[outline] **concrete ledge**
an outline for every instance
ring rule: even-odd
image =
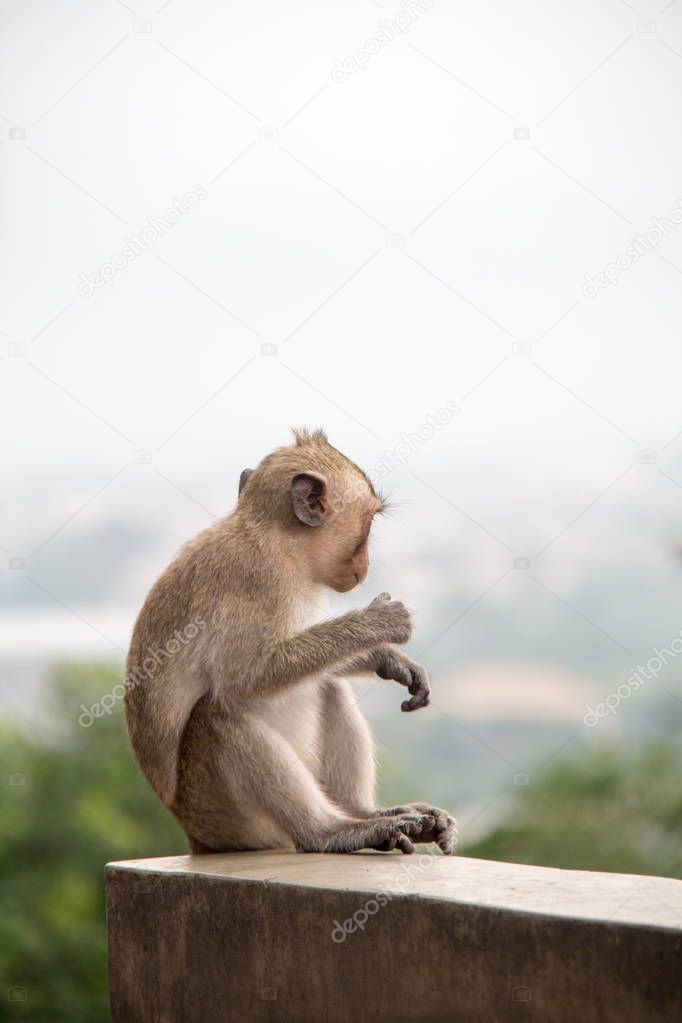
[[[233,1020],[321,1021],[410,1020],[438,1019],[455,1023],[504,1023],[520,1018],[552,1023],[632,1023],[682,1020],[682,880],[561,870],[460,858],[366,854],[348,856],[263,852],[200,857],[185,856],[114,863],[106,867],[112,1023],[222,1023]]]

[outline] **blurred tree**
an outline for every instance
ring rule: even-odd
[[[58,1023],[100,1023],[109,1019],[107,988],[103,867],[106,861],[185,852],[185,837],[147,785],[128,749],[120,701],[111,714],[94,720],[90,728],[78,725],[81,701],[88,706],[121,682],[122,672],[114,667],[67,666],[57,669],[49,696],[56,740],[0,726],[2,769],[0,828],[0,872],[3,879],[0,918],[0,1019]]]
[[[627,745],[576,749],[571,758],[555,763],[525,788],[515,788],[498,824],[482,840],[461,845],[461,855],[557,867],[682,877],[682,788],[678,782],[682,771],[682,750],[676,741],[668,738],[636,749]]]

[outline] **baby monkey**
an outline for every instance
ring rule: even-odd
[[[295,431],[295,444],[277,449],[252,470],[241,472],[237,509],[189,541],[151,589],[136,622],[127,663],[128,680],[151,653],[157,668],[126,686],[125,711],[130,740],[140,766],[159,797],[179,821],[194,853],[281,848],[315,852],[350,852],[366,848],[412,852],[415,842],[436,843],[444,853],[454,852],[457,839],[456,824],[446,811],[423,803],[376,809],[373,740],[347,679],[364,673],[397,682],[410,692],[401,709],[412,711],[429,704],[428,672],[399,649],[412,635],[411,617],[403,603],[383,592],[366,607],[329,619],[324,608],[325,588],[345,593],[367,578],[368,540],[373,518],[384,506],[366,474],[328,443],[324,432]],[[168,642],[192,624],[194,637],[183,644]]]

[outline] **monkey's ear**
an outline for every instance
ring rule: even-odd
[[[238,494],[242,494],[241,493],[247,481],[253,470],[249,469],[244,469],[240,475],[239,481]]]
[[[315,527],[320,526],[326,521],[329,509],[327,498],[327,485],[324,477],[314,473],[299,473],[292,479],[291,490],[292,508],[297,519],[307,525]]]

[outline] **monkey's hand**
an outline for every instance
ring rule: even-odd
[[[379,662],[376,668],[376,674],[383,679],[394,680],[407,687],[411,695],[410,699],[402,702],[401,711],[408,712],[427,706],[430,701],[430,683],[428,674],[425,668],[400,651],[390,647],[384,647],[378,651]]]
[[[412,622],[410,614],[402,601],[392,599],[389,593],[384,592],[376,597],[367,607],[363,613],[364,620],[374,632],[377,638],[377,644],[386,643],[393,643],[402,644],[408,641],[412,632]]]
[[[454,853],[459,842],[459,837],[456,820],[445,810],[420,802],[389,808],[379,811],[380,816],[392,817],[399,815],[419,813],[423,814],[429,823],[417,840],[421,843],[436,843],[443,853],[448,854]]]

